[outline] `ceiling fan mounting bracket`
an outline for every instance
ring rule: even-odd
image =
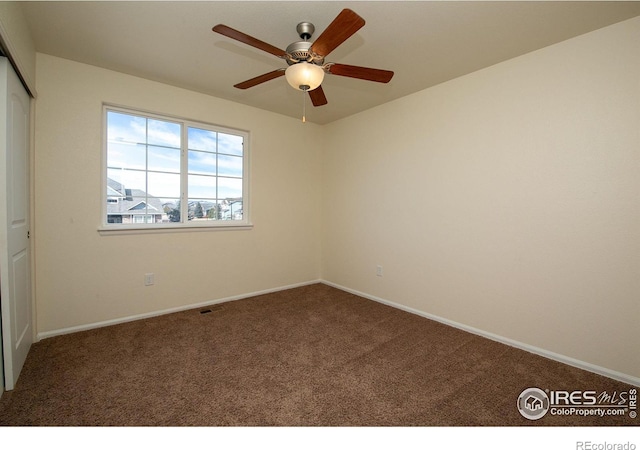
[[[315,28],[313,24],[309,22],[302,22],[297,25],[296,30],[301,39],[305,40],[309,40],[313,34],[315,30]]]

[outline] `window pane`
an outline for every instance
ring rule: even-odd
[[[216,157],[215,153],[211,153],[199,151],[188,151],[188,170],[190,174],[216,175]]]
[[[146,165],[146,155],[145,146],[120,142],[108,142],[108,148],[107,165],[110,167],[126,168],[144,170]]]
[[[219,219],[219,209],[217,204],[215,201],[204,199],[197,199],[189,198],[189,214],[190,220],[200,221],[217,220]]]
[[[218,136],[218,152],[225,154],[243,156],[243,137],[241,136],[219,133]]]
[[[213,131],[196,128],[189,127],[188,132],[188,148],[191,150],[200,150],[213,152],[217,151],[217,133]]]
[[[242,177],[243,165],[243,161],[242,157],[233,156],[219,155],[218,158],[218,164],[219,168],[218,175],[223,176],[229,176]]]
[[[216,177],[193,175],[189,175],[188,182],[188,187],[189,197],[215,199],[216,197]]]
[[[180,124],[153,119],[148,119],[148,131],[147,142],[151,145],[163,146],[175,148],[180,148],[181,134],[181,128]]]
[[[107,133],[109,142],[146,143],[146,119],[143,117],[135,116],[117,112],[109,111],[107,115],[108,125]]]
[[[242,220],[243,216],[243,203],[241,199],[226,199],[228,200],[223,200],[219,203],[220,215],[220,220]]]
[[[107,177],[115,182],[124,186],[124,188],[145,190],[146,186],[146,174],[144,171],[120,169],[108,169],[107,173]]]
[[[148,175],[148,195],[159,198],[180,198],[180,174],[169,174],[165,173],[149,172]]]
[[[150,146],[148,149],[148,170],[164,171],[167,172],[180,173],[180,149],[174,149],[163,147]]]
[[[218,180],[218,194],[219,198],[223,198],[227,199],[232,198],[237,199],[242,198],[242,180],[233,178],[224,178],[220,177]]]
[[[181,222],[181,210],[180,212],[181,204],[180,199],[163,199],[163,209],[166,213],[166,221],[171,222],[177,223]]]

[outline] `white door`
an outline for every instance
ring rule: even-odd
[[[13,389],[32,343],[32,322],[30,276],[29,223],[29,97],[10,64],[6,58],[0,58],[0,292],[5,390]]]
[[[2,349],[3,345],[2,333],[1,320],[0,321],[0,397],[1,399],[4,389],[4,372],[3,357],[3,353]],[[2,303],[1,296],[0,299],[0,313],[1,311]]]

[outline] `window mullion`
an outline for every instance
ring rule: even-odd
[[[221,207],[219,195],[219,162],[220,164],[219,157],[219,134],[220,133],[216,132],[215,151],[216,164],[215,179],[215,195],[216,199],[217,209],[219,212]]]
[[[182,122],[181,127],[181,168],[180,185],[181,183],[180,211],[181,223],[188,223],[188,146],[188,125]]]
[[[148,207],[149,203],[148,197],[149,187],[149,120],[147,117],[145,120],[145,191],[145,199],[144,197],[145,205],[143,220],[143,223],[146,223],[146,217],[149,211]]]

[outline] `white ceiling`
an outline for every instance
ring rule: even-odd
[[[145,1],[63,2],[23,2],[24,12],[32,32],[37,51],[177,86],[293,117],[301,117],[302,94],[290,87],[282,77],[246,90],[233,89],[234,84],[287,65],[281,59],[213,32],[212,26],[222,23],[282,49],[299,38],[295,29],[298,22],[309,21],[316,26],[316,39],[343,8],[351,8],[366,20],[366,25],[329,55],[326,61],[392,70],[396,73],[390,84],[383,84],[330,75],[326,75],[323,87],[329,104],[314,108],[307,102],[307,120],[324,124],[514,57],[629,18],[640,15],[640,1],[503,2],[401,1],[258,1],[207,2],[167,1],[157,2]]]

